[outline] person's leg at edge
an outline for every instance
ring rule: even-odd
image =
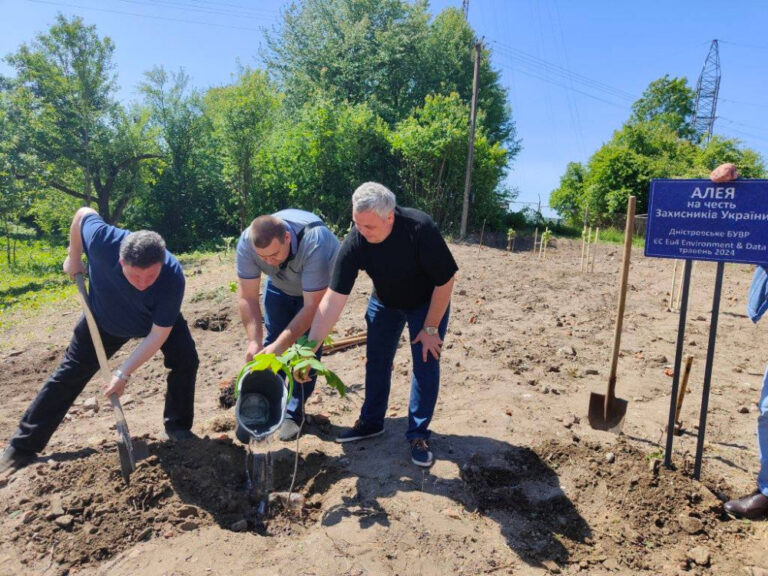
[[[38,453],[43,450],[75,400],[99,369],[98,359],[84,315],[77,323],[61,364],[45,383],[22,417],[18,428],[9,442],[9,446],[23,453]],[[114,355],[127,340],[99,331],[108,358]]]
[[[391,385],[392,367],[399,339],[405,325],[406,318],[404,313],[397,309],[387,307],[374,296],[371,296],[365,315],[367,330],[366,355],[365,397],[361,412],[360,419],[368,425],[378,428],[383,427]]]
[[[191,430],[194,416],[194,404],[196,377],[199,364],[199,360],[195,344],[185,319],[179,314],[168,338],[161,348],[164,358],[164,366],[170,370],[167,376],[167,387],[164,410],[164,425],[167,432],[187,432]]]
[[[725,512],[735,517],[740,518],[758,519],[768,514],[768,368],[766,368],[761,395],[757,428],[758,444],[758,451],[760,463],[760,470],[758,474],[757,483],[758,490],[742,497],[727,501],[724,505]]]
[[[758,450],[760,465],[760,469],[757,480],[759,492],[768,497],[768,367],[766,367],[759,406],[759,411],[757,428]]]

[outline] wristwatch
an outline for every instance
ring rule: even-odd
[[[438,328],[433,326],[425,326],[421,329],[428,335],[433,336],[438,334]]]
[[[126,374],[119,369],[116,369],[113,375],[117,378],[127,383],[129,380],[130,376]]]

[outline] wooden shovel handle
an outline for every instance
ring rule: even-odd
[[[99,363],[101,370],[103,380],[108,387],[111,382],[111,375],[106,354],[95,319],[90,309],[88,302],[88,295],[85,286],[83,274],[77,273],[75,279],[83,310]]]
[[[627,206],[627,216],[625,230],[625,236],[621,279],[619,291],[617,313],[608,388],[606,396],[606,404],[612,401],[615,396],[615,388],[617,368],[624,314],[625,308],[627,285],[631,253],[636,203],[636,196],[629,196]]]
[[[675,422],[680,422],[680,414],[683,402],[683,400],[687,390],[687,386],[691,370],[693,359],[693,355],[688,355],[685,359],[684,370],[676,405]]]

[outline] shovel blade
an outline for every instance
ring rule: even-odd
[[[628,405],[628,401],[618,398],[612,398],[606,412],[606,396],[601,394],[591,393],[589,406],[588,417],[590,425],[593,429],[607,431],[617,434],[621,432]]]
[[[119,458],[120,462],[121,474],[126,485],[130,485],[130,476],[134,469],[135,465],[133,458],[132,448],[130,444],[125,442],[125,439],[120,435],[117,442]]]

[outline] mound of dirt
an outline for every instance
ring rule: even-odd
[[[467,486],[471,504],[488,516],[501,512],[511,516],[520,529],[515,531],[513,547],[531,563],[578,564],[583,570],[596,563],[635,571],[660,570],[671,561],[684,570],[708,565],[716,559],[719,564],[733,562],[734,574],[739,568],[738,559],[732,559],[733,537],[752,531],[748,524],[729,521],[716,494],[731,490],[721,483],[709,486],[696,481],[685,471],[665,469],[660,462],[622,440],[608,450],[598,443],[586,442],[565,443],[549,441],[533,449],[523,448],[489,456],[475,455],[460,471]],[[657,549],[668,550],[664,555],[654,554]]]
[[[154,443],[149,445],[151,455],[138,463],[127,487],[120,474],[114,449],[91,451],[82,458],[61,462],[51,461],[33,465],[26,473],[31,476],[30,490],[5,506],[5,514],[16,522],[4,540],[26,545],[26,562],[49,558],[63,573],[72,567],[101,562],[139,542],[159,537],[172,538],[181,533],[216,524],[225,529],[239,532],[251,531],[266,535],[284,535],[301,528],[316,517],[318,505],[309,504],[300,510],[288,509],[277,499],[272,500],[267,517],[261,518],[245,486],[245,449],[229,440],[213,440],[202,438],[180,444]],[[311,453],[301,461],[301,472],[297,480],[297,488],[313,494],[312,479],[323,467],[324,455]],[[294,459],[286,452],[275,457],[275,478],[290,479]],[[278,484],[276,490],[289,488]]]

